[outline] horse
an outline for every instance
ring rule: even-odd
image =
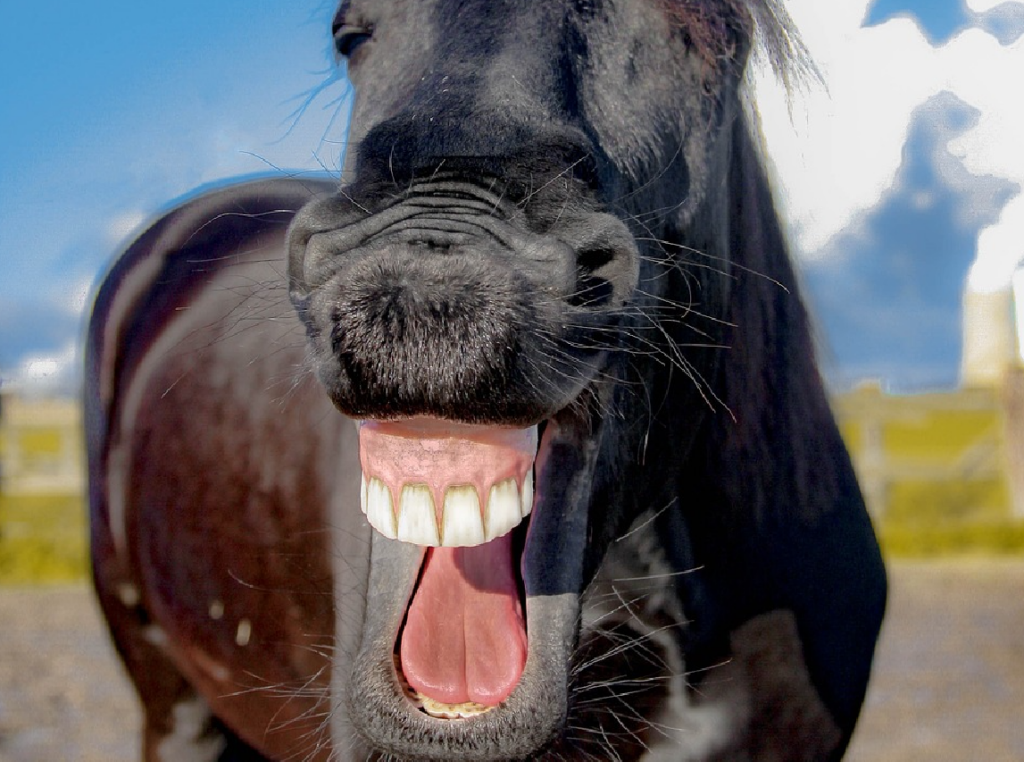
[[[847,748],[863,702],[886,599],[886,576],[878,545],[816,364],[814,336],[773,199],[746,72],[756,57],[793,82],[809,70],[796,30],[776,0],[343,0],[332,22],[334,44],[355,93],[341,180],[271,176],[204,190],[159,217],[116,259],[97,293],[87,336],[85,400],[94,583],[109,629],[145,710],[141,752],[146,760],[838,760]]]

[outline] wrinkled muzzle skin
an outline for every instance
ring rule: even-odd
[[[666,387],[649,369],[667,364],[648,345],[671,343],[680,326],[652,327],[649,316],[664,312],[660,294],[674,289],[713,313],[723,298],[721,277],[705,289],[700,271],[688,272],[682,292],[664,250],[646,243],[688,226],[694,245],[708,248],[724,221],[708,212],[724,181],[709,170],[727,148],[734,113],[728,113],[743,62],[745,19],[723,15],[718,21],[729,32],[719,71],[693,51],[657,1],[624,5],[550,2],[353,2],[343,2],[334,26],[356,92],[343,184],[337,195],[302,209],[290,231],[289,275],[292,300],[306,328],[316,372],[338,410],[357,420],[393,421],[433,419],[494,427],[540,427],[535,506],[527,527],[516,529],[513,565],[519,569],[528,643],[525,667],[509,698],[489,711],[466,719],[438,719],[419,711],[407,697],[394,663],[399,635],[424,556],[423,547],[374,534],[364,623],[348,640],[356,650],[335,662],[336,735],[353,734],[368,747],[408,758],[494,760],[534,756],[565,732],[574,651],[579,640],[581,597],[611,539],[622,534],[649,496],[623,488],[635,467],[623,464],[622,452],[641,451],[651,399]],[[697,387],[690,383],[675,402],[701,410]],[[694,361],[709,373],[713,355],[697,349]],[[684,452],[689,434],[682,430],[673,444]],[[339,629],[352,626],[340,601]]]

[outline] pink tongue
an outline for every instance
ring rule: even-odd
[[[411,687],[423,695],[443,703],[454,704],[472,702],[493,707],[509,696],[521,677],[527,657],[527,637],[513,569],[511,535],[507,534],[483,545],[457,548],[439,547],[428,550],[420,583],[409,608],[400,651],[402,670]]]

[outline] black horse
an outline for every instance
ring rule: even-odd
[[[293,178],[254,181],[202,194],[160,218],[117,261],[99,292],[88,336],[86,400],[95,581],[104,612],[145,708],[146,759],[687,760],[824,760],[842,757],[860,710],[885,601],[885,576],[873,532],[815,366],[811,334],[770,193],[743,81],[748,58],[757,51],[785,74],[799,67],[800,45],[775,0],[344,0],[334,19],[334,39],[356,93],[342,186]]]

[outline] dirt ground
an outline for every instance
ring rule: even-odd
[[[906,762],[928,760],[939,762],[1021,762],[1024,754],[1024,560],[909,563],[890,565],[891,589],[889,612],[882,634],[866,705],[848,757],[849,762]]]
[[[911,760],[1016,762],[1024,757],[1024,560],[1005,561],[903,562],[891,566],[892,592],[888,617],[864,714],[849,755],[850,762],[907,762]],[[139,712],[110,646],[88,589],[83,585],[54,588],[0,589],[0,762],[128,762],[136,759]]]

